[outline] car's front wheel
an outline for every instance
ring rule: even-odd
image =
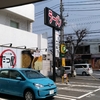
[[[34,94],[31,90],[27,90],[26,92],[25,90],[24,96],[24,100],[35,100],[35,98]]]

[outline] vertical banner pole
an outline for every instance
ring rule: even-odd
[[[55,28],[53,28],[52,37],[53,35],[53,80],[55,83],[56,79],[55,68]]]

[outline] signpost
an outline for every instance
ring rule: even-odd
[[[53,31],[52,29],[53,33],[52,31],[53,39],[53,81],[56,81],[55,70],[55,28],[57,30],[61,30],[62,22],[61,16],[49,8],[45,7],[44,12],[44,24],[48,26],[52,27]]]

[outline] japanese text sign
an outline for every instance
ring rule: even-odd
[[[60,15],[55,12],[52,10],[46,7],[44,10],[44,24],[45,24],[56,29],[57,30],[61,30],[62,22]]]

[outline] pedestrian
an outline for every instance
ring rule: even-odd
[[[66,72],[64,67],[62,65],[61,70],[61,74],[62,82],[63,84],[65,80],[67,85],[69,81],[69,80]]]
[[[66,84],[69,84],[69,79],[67,74],[65,70],[63,77],[64,80]]]

